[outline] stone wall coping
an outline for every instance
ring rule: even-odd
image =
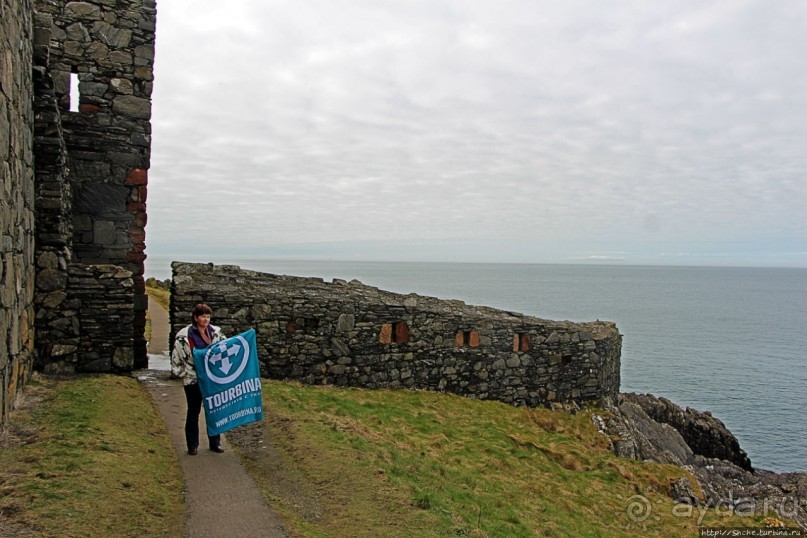
[[[353,294],[363,292],[373,297],[374,301],[381,301],[390,306],[394,306],[439,314],[461,315],[467,319],[514,326],[519,325],[527,329],[533,326],[539,326],[551,330],[580,331],[591,333],[591,337],[596,340],[613,336],[618,330],[614,322],[600,320],[589,322],[555,321],[485,306],[469,305],[460,300],[444,299],[412,293],[404,294],[387,291],[353,280],[347,283],[341,279],[334,279],[330,283],[319,277],[304,277],[289,275],[281,275],[244,269],[234,265],[216,265],[212,263],[200,263],[173,261],[171,265],[175,278],[180,279],[205,271],[211,276],[227,280],[254,278],[261,285],[261,294],[287,294],[290,285],[305,288],[309,293],[315,289],[325,300],[339,302],[355,302],[355,294],[346,298],[344,288],[347,284]],[[266,280],[277,281],[278,286],[274,289],[266,285]],[[238,284],[244,285],[249,283],[245,281]]]

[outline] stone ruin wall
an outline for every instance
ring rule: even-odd
[[[34,277],[32,270],[34,253],[34,210],[33,103],[33,83],[31,79],[33,23],[30,0],[0,0],[0,376],[2,380],[2,393],[0,397],[0,419],[8,414],[18,388],[26,381],[33,361]]]
[[[0,423],[4,421],[19,387],[26,381],[32,366],[52,372],[112,371],[124,372],[147,365],[144,331],[146,304],[143,273],[145,243],[147,171],[150,163],[150,102],[155,36],[155,4],[153,0],[91,0],[80,2],[49,0],[0,0],[0,241],[0,373],[2,384]],[[70,111],[70,73],[79,79],[79,110]]]
[[[37,344],[39,359],[53,370],[84,371],[128,370],[148,365],[144,334],[147,303],[144,280],[147,172],[150,165],[151,109],[156,12],[154,0],[92,0],[77,2],[37,0],[37,43],[47,49],[36,56],[44,61],[46,83],[38,95],[48,95],[48,112],[58,114],[65,156],[61,161],[53,150],[41,164],[48,169],[40,173],[40,152],[37,153],[37,181],[50,208],[63,214],[39,225],[37,289],[43,293],[43,307],[38,311]],[[103,309],[116,312],[127,302],[134,311],[123,318],[124,326],[115,325],[122,319],[112,314],[103,325],[116,345],[132,349],[116,351],[118,359],[106,352],[107,342],[94,337],[99,349],[92,349],[85,330],[49,330],[65,314],[90,327],[106,319],[87,306],[94,301]],[[78,78],[78,111],[70,111],[70,74]],[[85,266],[111,265],[120,266],[124,271],[89,269]],[[86,289],[87,274],[96,274],[103,280]],[[104,306],[104,296],[109,297],[109,307]],[[78,270],[67,269],[73,263]]]
[[[388,292],[353,281],[334,280],[331,284],[320,279],[264,274],[235,267],[174,262],[171,293],[171,341],[175,333],[189,323],[189,313],[198,302],[208,303],[214,311],[213,320],[228,336],[256,328],[262,375],[269,378],[297,380],[309,384],[327,384],[373,388],[409,388],[456,393],[481,399],[493,399],[516,405],[538,406],[559,402],[577,402],[616,398],[619,390],[621,338],[615,325],[609,322],[578,323],[551,321],[495,309],[467,305],[462,302]]]

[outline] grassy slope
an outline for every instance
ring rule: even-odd
[[[478,536],[696,536],[699,526],[759,526],[762,522],[722,512],[690,510],[675,505],[667,495],[669,480],[686,474],[680,468],[625,460],[612,455],[586,413],[577,414],[520,408],[440,394],[313,387],[270,381],[264,383],[266,421],[228,434],[238,445],[248,469],[294,535],[315,537]],[[165,429],[143,389],[128,377],[98,376],[59,381],[41,380],[26,388],[27,399],[45,398],[15,414],[0,453],[0,534],[17,525],[45,536],[180,536],[182,515],[182,479]],[[169,292],[149,286],[147,293],[167,307]]]
[[[700,514],[696,508],[689,516],[666,496],[669,480],[685,474],[679,468],[620,459],[612,455],[587,415],[525,409],[442,394],[312,387],[267,380],[264,384],[266,420],[227,434],[237,444],[247,466],[294,536],[326,537],[535,536],[696,536]],[[166,430],[143,388],[134,379],[112,376],[88,376],[63,380],[40,379],[30,383],[0,445],[0,535],[16,535],[27,529],[39,536],[181,536],[182,517],[182,478]],[[724,510],[707,512],[701,526],[760,526],[759,519],[739,518]],[[644,519],[630,518],[641,497],[646,498],[653,511]]]
[[[263,426],[252,428],[242,449],[245,463],[290,528],[305,536],[351,537],[370,536],[637,536],[696,536],[699,513],[695,508],[690,517],[667,496],[670,479],[686,475],[681,468],[633,461],[615,457],[608,449],[606,438],[596,431],[588,413],[577,414],[520,408],[440,394],[313,387],[269,381],[263,386],[267,417]],[[707,512],[701,526],[759,526],[761,521]],[[640,494],[653,509],[647,518],[631,518],[629,510],[642,500]]]
[[[155,536],[181,536],[183,509],[183,479],[164,425],[144,389],[132,378],[106,375],[74,378],[67,380],[39,379],[27,385],[19,410],[13,414],[2,443],[0,453],[0,533],[9,528],[29,528],[38,536]]]

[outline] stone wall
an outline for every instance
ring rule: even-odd
[[[34,255],[34,197],[33,119],[31,67],[32,63],[32,14],[30,0],[0,0],[0,380],[2,384],[0,398],[0,421],[4,420],[13,403],[16,392],[28,377],[33,359],[33,311],[34,277],[32,270]]]
[[[234,266],[174,263],[170,312],[172,336],[189,322],[189,314],[196,303],[205,302],[214,310],[213,321],[229,336],[255,327],[263,375],[272,378],[293,379],[312,384],[330,384],[376,388],[412,388],[451,392],[478,398],[499,400],[510,404],[535,406],[549,403],[616,398],[619,388],[621,338],[615,325],[609,322],[579,323],[550,321],[519,314],[412,294],[402,295],[384,291],[358,283],[336,280],[329,284],[319,279],[273,275],[243,270]]]
[[[81,264],[116,264],[131,272],[134,286],[132,335],[136,367],[146,367],[145,314],[147,306],[144,283],[147,172],[150,165],[151,109],[156,12],[154,0],[90,0],[78,2],[36,0],[36,8],[41,17],[49,17],[52,24],[49,42],[48,72],[52,79],[53,96],[59,112],[69,171],[69,191],[63,190],[60,195],[69,201],[72,261]],[[78,79],[78,110],[70,111],[71,76]]]
[[[67,153],[54,84],[48,65],[53,25],[52,16],[36,12],[34,19],[34,64],[33,68],[35,123],[35,183],[37,203],[36,234],[36,291],[35,298],[37,367],[41,369],[50,359],[54,345],[71,345],[75,335],[65,342],[57,342],[53,337],[63,332],[60,328],[65,316],[69,319],[72,314],[62,308],[67,297],[68,267],[72,259],[72,192],[68,178]]]
[[[37,330],[37,339],[41,336],[47,343],[37,345],[41,353],[47,353],[48,360],[41,366],[46,373],[107,372],[130,372],[133,368],[133,352],[131,330],[134,312],[132,308],[133,292],[132,273],[118,266],[71,264],[68,269],[67,294],[57,307],[47,308],[48,326]]]
[[[146,186],[150,155],[150,101],[155,38],[155,0],[91,0],[75,2],[56,0],[0,0],[0,231],[0,424],[4,421],[21,384],[26,381],[32,365],[51,371],[127,371],[146,364],[145,313],[147,306],[143,277],[146,213]],[[79,108],[70,110],[70,76],[78,76]]]

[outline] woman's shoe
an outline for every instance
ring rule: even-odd
[[[215,452],[218,453],[222,453],[224,452],[224,448],[222,446],[218,445],[219,446],[210,447],[210,450]]]
[[[198,450],[197,448],[193,448],[188,450],[188,455],[196,455],[198,454]]]

